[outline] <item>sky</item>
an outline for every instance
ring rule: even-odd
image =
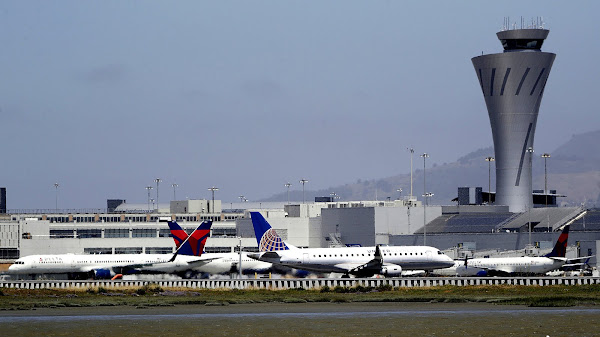
[[[507,16],[514,23],[542,16],[550,33],[542,49],[557,54],[542,100],[535,141],[537,151],[550,152],[575,134],[600,129],[600,116],[597,107],[600,49],[599,1],[526,1],[479,2],[468,1],[255,1],[1,1],[0,11],[0,187],[7,187],[7,209],[60,209],[106,208],[106,199],[126,199],[128,203],[147,203],[147,186],[156,186],[154,178],[161,178],[158,200],[163,203],[174,198],[172,184],[177,183],[176,199],[210,199],[209,187],[219,187],[214,198],[234,203],[240,194],[253,201],[286,191],[285,182],[292,182],[291,190],[301,190],[300,178],[308,179],[307,191],[410,172],[410,157],[407,146],[429,154],[428,164],[451,162],[476,149],[493,145],[485,104],[470,58],[503,51],[496,35]]]

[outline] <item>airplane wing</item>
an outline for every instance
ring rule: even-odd
[[[562,265],[560,269],[564,271],[570,271],[574,270],[583,269],[587,267],[585,266],[589,266],[588,261],[595,255],[590,255],[592,256],[588,256],[571,259],[567,259],[565,264]]]
[[[277,260],[281,258],[281,256],[275,251],[266,251],[268,252],[258,253],[249,253],[247,254],[250,258],[261,261],[272,262],[272,260]]]
[[[213,258],[201,258],[197,259],[184,261],[188,264],[193,265],[201,265],[206,264],[215,260],[218,260],[223,258],[221,257],[215,257]]]
[[[371,276],[380,272],[383,266],[383,260],[379,245],[377,245],[375,251],[374,258],[366,263],[362,264],[357,264],[352,268],[346,272],[354,275],[366,277]]]

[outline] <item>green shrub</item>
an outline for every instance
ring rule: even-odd
[[[331,288],[328,286],[326,285],[322,287],[321,286],[320,291],[322,293],[326,293],[331,291]]]
[[[350,290],[346,287],[344,287],[337,285],[339,286],[334,287],[333,292],[338,293],[348,293],[349,291]]]
[[[376,290],[381,291],[392,291],[393,289],[393,287],[389,284],[381,284],[380,286],[376,287]]]
[[[164,289],[158,285],[154,284],[147,284],[137,289],[135,293],[139,295],[145,295],[151,293],[159,293],[164,291]]]

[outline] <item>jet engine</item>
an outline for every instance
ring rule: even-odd
[[[108,269],[95,269],[91,272],[93,272],[93,275],[92,275],[94,279],[110,279],[114,276],[116,275],[112,270]]]
[[[379,273],[380,274],[387,277],[396,277],[401,276],[402,268],[401,266],[394,264],[387,264],[383,266],[382,266]]]

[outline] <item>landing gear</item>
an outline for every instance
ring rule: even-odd
[[[192,279],[196,278],[198,273],[196,271],[190,270],[185,270],[187,271],[177,273],[181,278],[186,279]]]

